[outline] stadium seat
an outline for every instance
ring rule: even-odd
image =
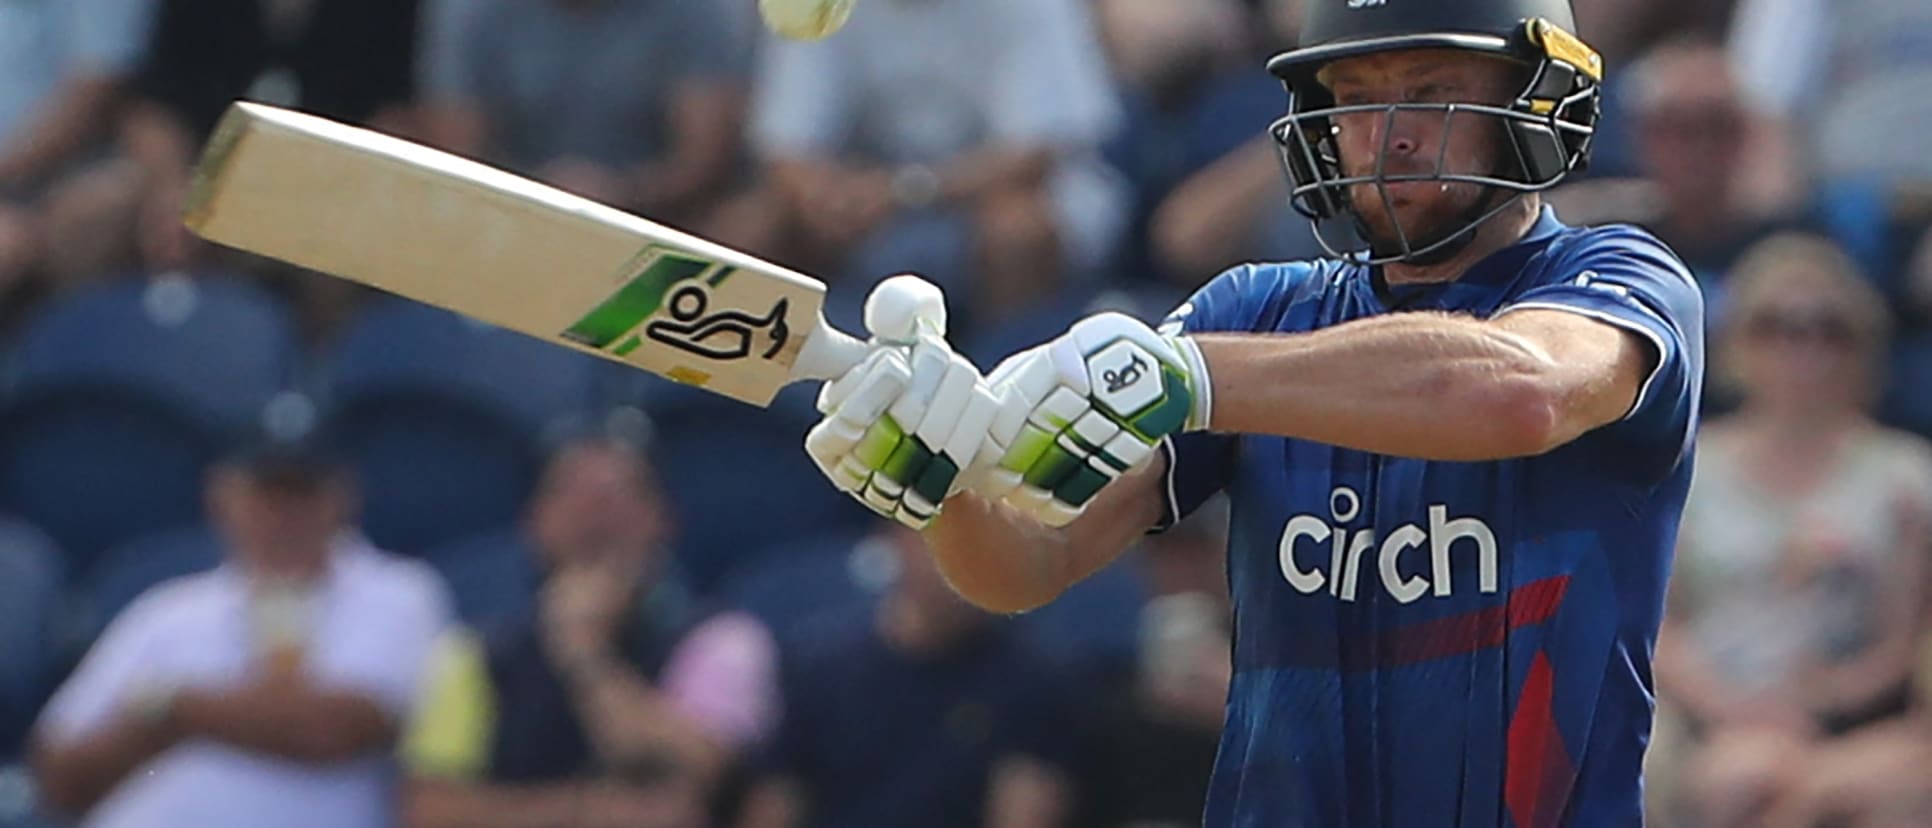
[[[644,402],[657,430],[653,454],[677,520],[680,561],[697,590],[710,590],[723,575],[766,549],[782,549],[799,538],[858,531],[875,519],[872,514],[826,483],[803,449],[804,434],[816,417],[811,408],[815,387],[803,383],[782,392],[771,410],[763,410],[697,390],[664,383]]]
[[[31,525],[10,517],[0,517],[0,759],[16,754],[45,692],[52,659],[56,617],[64,578],[64,563],[52,539]]]
[[[195,520],[201,515],[203,474],[215,455],[215,441],[202,426],[176,408],[131,390],[48,388],[11,401],[0,414],[0,510],[16,514],[47,532],[73,560],[76,572],[107,547],[143,533]]]
[[[851,533],[838,533],[808,541],[791,543],[750,558],[721,579],[717,593],[722,601],[756,615],[781,637],[823,613],[871,604],[890,582],[898,564],[891,549],[872,544]]]
[[[440,545],[423,554],[424,559],[441,573],[450,586],[459,616],[471,628],[486,629],[495,624],[527,613],[534,604],[539,577],[529,546],[514,528],[503,528]]]
[[[1894,344],[1888,368],[1889,374],[1881,408],[1884,419],[1889,423],[1927,435],[1932,435],[1932,334],[1920,333],[1903,337]]]
[[[341,402],[403,389],[432,391],[484,404],[533,434],[559,419],[578,415],[593,404],[602,360],[512,331],[480,323],[435,307],[397,297],[375,302],[350,320],[330,347],[323,376],[328,395]]]
[[[53,389],[123,388],[177,406],[203,423],[220,428],[254,425],[268,401],[294,384],[300,354],[297,331],[288,312],[271,294],[237,278],[207,277],[162,277],[145,281],[115,282],[87,288],[54,299],[26,322],[16,342],[11,379],[16,395],[29,395]]]
[[[377,546],[400,554],[421,555],[431,548],[504,525],[520,516],[539,471],[539,459],[530,435],[510,419],[466,397],[443,395],[433,390],[398,387],[386,392],[371,392],[338,401],[326,412],[323,427],[328,443],[344,455],[355,472],[361,490],[363,529]]]
[[[106,552],[84,576],[79,592],[82,618],[81,628],[74,632],[89,643],[98,635],[112,619],[146,591],[168,580],[212,569],[221,563],[223,556],[222,543],[207,525],[196,523],[145,534],[118,545]]]

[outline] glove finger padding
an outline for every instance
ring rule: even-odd
[[[858,378],[841,378],[821,396],[837,405],[807,436],[807,450],[836,486],[848,492],[877,513],[918,529],[926,526],[946,499],[961,488],[960,472],[978,458],[998,408],[975,367],[934,337],[923,337],[909,347],[884,350],[868,359]]]
[[[821,402],[834,397],[829,391],[835,385],[842,386],[837,403],[807,435],[806,450],[825,475],[841,490],[857,493],[868,481],[871,471],[862,458],[889,449],[895,439],[892,432],[897,428],[883,416],[888,406],[902,395],[911,377],[906,357],[899,351],[883,349],[875,352],[860,366],[827,387]]]

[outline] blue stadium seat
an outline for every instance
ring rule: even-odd
[[[875,520],[871,513],[826,483],[803,449],[804,434],[815,419],[811,406],[815,388],[802,383],[781,393],[771,410],[763,410],[697,390],[663,383],[643,402],[657,429],[653,455],[677,519],[680,562],[698,590],[710,590],[723,575],[766,549],[781,549],[799,539],[841,532],[858,532]]]
[[[529,612],[534,604],[540,576],[528,545],[515,529],[503,528],[440,545],[424,553],[424,559],[441,573],[451,588],[459,617],[472,628],[483,629]]]
[[[361,488],[363,528],[376,546],[402,554],[419,555],[434,547],[513,522],[521,514],[541,467],[532,436],[515,422],[468,398],[440,394],[428,389],[398,388],[339,400],[326,413],[323,427],[329,444],[345,456],[354,470]]]
[[[351,319],[331,347],[324,370],[330,396],[345,402],[364,396],[386,394],[398,389],[427,390],[466,398],[496,410],[532,434],[561,418],[579,415],[593,404],[603,360],[502,328],[486,325],[429,305],[389,297],[370,306]]]
[[[215,568],[223,559],[223,544],[208,526],[196,523],[145,534],[118,545],[104,554],[85,575],[79,591],[84,618],[77,634],[86,641],[92,641],[112,619],[142,594],[165,581]]]
[[[55,298],[26,322],[15,345],[12,379],[16,394],[28,395],[51,389],[125,388],[178,407],[206,424],[222,428],[253,425],[267,402],[294,383],[300,352],[297,332],[289,313],[272,295],[241,279],[212,276],[196,278],[170,277],[145,281],[108,283]]]
[[[0,517],[0,759],[17,753],[45,691],[52,659],[56,617],[64,578],[64,562],[52,538],[30,525],[11,517]]]
[[[1889,365],[1889,374],[1881,408],[1884,419],[1888,422],[1932,437],[1932,333],[1919,333],[1902,338],[1894,344]]]
[[[722,578],[717,593],[722,601],[756,615],[781,637],[821,614],[871,604],[888,584],[897,564],[891,549],[869,544],[852,533],[837,533],[807,541],[788,544],[751,557]]]
[[[72,568],[78,570],[107,547],[140,534],[198,519],[202,508],[201,492],[204,472],[215,455],[215,442],[202,426],[175,408],[138,393],[105,389],[45,389],[11,401],[0,414],[0,510],[14,513],[46,531],[76,562]]]

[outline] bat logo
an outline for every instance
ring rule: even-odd
[[[761,339],[768,340],[759,356],[769,361],[785,344],[791,335],[786,320],[790,300],[782,298],[761,318],[740,310],[723,310],[707,315],[710,295],[700,282],[681,286],[672,293],[668,302],[670,318],[653,321],[644,328],[644,336],[658,342],[711,360],[732,361],[748,358]]]
[[[1106,385],[1106,391],[1110,394],[1116,394],[1138,383],[1148,369],[1148,365],[1137,351],[1125,367],[1103,371],[1102,378]]]

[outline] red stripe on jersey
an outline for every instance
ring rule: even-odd
[[[1350,647],[1344,655],[1346,669],[1362,669],[1365,665],[1356,662],[1366,655],[1374,658],[1374,668],[1386,668],[1470,653],[1503,645],[1509,632],[1518,628],[1542,623],[1554,615],[1566,591],[1570,576],[1564,575],[1531,582],[1512,591],[1503,604],[1400,628],[1385,633],[1380,647]]]
[[[1509,724],[1504,798],[1516,828],[1549,828],[1557,825],[1564,814],[1575,775],[1575,768],[1564,746],[1552,713],[1553,670],[1545,654],[1538,651],[1529,669],[1516,710]]]

